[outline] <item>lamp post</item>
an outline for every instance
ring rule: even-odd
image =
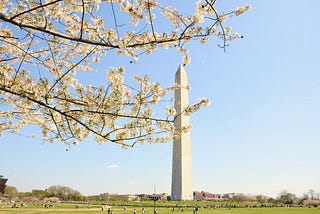
[[[157,214],[156,207],[156,197],[157,199],[156,194],[156,187],[154,184],[154,192],[153,196],[154,206],[154,214]]]
[[[156,212],[156,208],[155,204],[156,200],[155,196],[153,197],[154,203],[154,214],[158,213]]]

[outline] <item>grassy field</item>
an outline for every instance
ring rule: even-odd
[[[234,208],[230,209],[224,208],[217,209],[200,209],[198,214],[320,214],[320,208]],[[47,214],[64,213],[75,213],[79,214],[94,213],[105,213],[107,214],[107,210],[102,211],[101,207],[96,207],[98,206],[88,208],[84,206],[79,206],[79,208],[66,208],[62,207],[52,208],[37,208],[33,207],[17,208],[10,208],[8,207],[0,208],[0,213],[13,213],[34,214],[43,213]],[[168,208],[158,208],[158,214],[193,214],[193,210],[190,208],[183,211],[176,210],[173,212]],[[120,207],[112,207],[113,214],[133,214],[134,207],[131,207],[126,210]],[[153,208],[146,208],[145,214],[153,214]],[[137,214],[141,214],[141,208],[136,206]]]

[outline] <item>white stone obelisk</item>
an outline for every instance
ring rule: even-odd
[[[173,142],[173,148],[172,171],[172,179],[171,196],[171,200],[193,200],[192,175],[192,163],[191,146],[191,142],[190,131],[181,134],[181,138],[178,139]],[[189,105],[187,84],[187,74],[185,70],[182,65],[180,65],[175,75],[175,80],[176,84],[183,86],[175,91],[175,99],[174,106],[178,115],[183,111],[183,109]],[[190,121],[189,116],[185,114],[181,114],[175,121],[174,125],[177,130],[184,126],[188,126]]]

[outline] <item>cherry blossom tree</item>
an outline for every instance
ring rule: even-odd
[[[170,92],[184,86],[175,85],[163,89],[159,83],[151,82],[148,76],[134,76],[135,86],[129,85],[124,81],[125,67],[112,67],[106,71],[96,71],[106,73],[106,86],[91,86],[79,81],[76,75],[80,72],[93,72],[95,64],[99,63],[101,58],[107,57],[110,51],[127,57],[133,62],[144,54],[150,54],[158,49],[176,48],[182,55],[183,64],[188,65],[191,59],[186,44],[196,39],[203,45],[211,37],[217,38],[221,48],[225,49],[227,42],[242,37],[237,33],[232,33],[230,27],[224,25],[226,19],[240,15],[249,10],[251,5],[240,6],[229,12],[217,11],[216,0],[187,1],[190,5],[194,4],[194,14],[186,14],[170,6],[161,5],[159,0],[22,0],[18,1],[2,0],[0,6],[0,136],[5,132],[19,132],[22,127],[32,125],[39,127],[42,132],[42,139],[46,142],[59,141],[68,145],[80,142],[90,137],[99,143],[112,142],[130,148],[137,143],[148,143],[169,142],[191,126],[176,131],[172,122],[181,115],[193,113],[201,107],[209,104],[209,100],[204,98],[180,112],[176,112],[171,103],[163,110],[163,116],[158,117],[154,115],[156,105]],[[161,17],[160,23],[156,17]]]

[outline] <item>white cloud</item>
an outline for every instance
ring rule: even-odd
[[[119,168],[120,166],[116,164],[112,164],[105,167],[108,169],[110,169]]]

